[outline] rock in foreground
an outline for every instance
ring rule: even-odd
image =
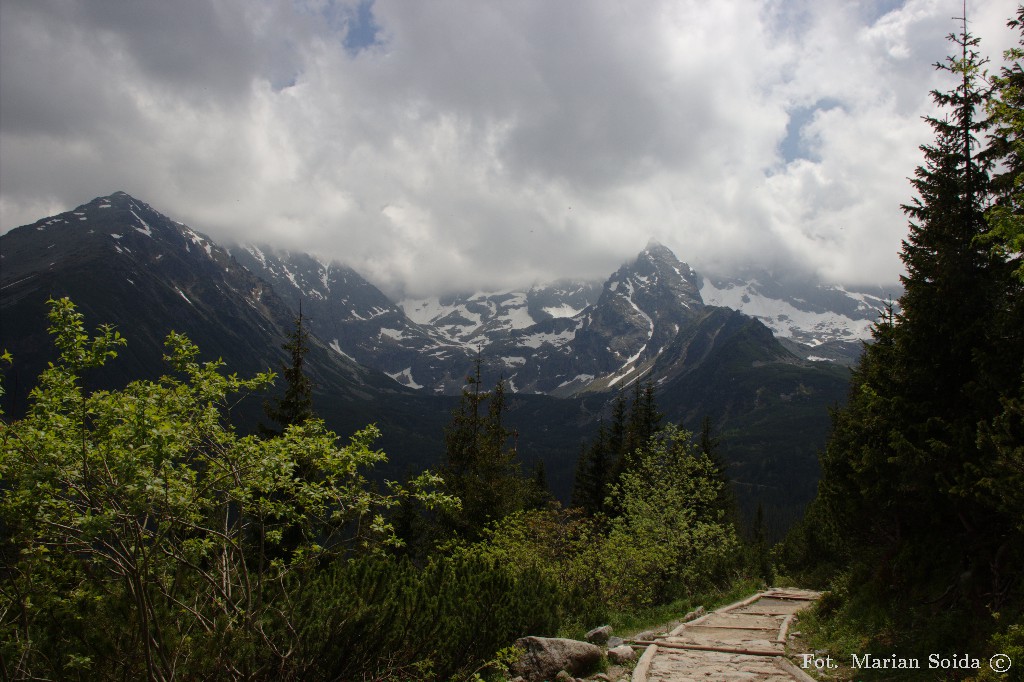
[[[512,666],[512,674],[521,676],[528,682],[540,682],[553,679],[562,670],[574,675],[583,675],[591,671],[597,666],[603,655],[602,649],[594,644],[569,639],[536,637],[531,636],[517,640],[516,645],[524,650],[524,654],[517,663]]]

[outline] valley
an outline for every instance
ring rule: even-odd
[[[386,477],[436,464],[443,453],[443,429],[479,353],[485,386],[504,378],[510,393],[509,414],[524,467],[543,461],[554,495],[567,502],[579,447],[608,415],[612,399],[638,382],[654,385],[666,419],[695,430],[706,416],[719,436],[743,514],[749,518],[762,505],[777,535],[813,495],[817,473],[816,455],[828,431],[828,408],[844,400],[849,364],[882,300],[872,294],[819,286],[798,288],[767,280],[766,272],[748,280],[706,278],[655,241],[602,282],[563,280],[522,289],[393,301],[360,274],[345,265],[262,245],[221,245],[121,191],[3,234],[2,344],[18,359],[6,378],[5,410],[15,415],[25,408],[25,391],[52,356],[46,332],[45,300],[63,295],[72,298],[92,324],[112,323],[131,342],[118,360],[89,378],[98,387],[115,387],[137,378],[154,378],[164,371],[162,339],[171,329],[187,334],[209,359],[219,358],[242,375],[279,367],[285,358],[280,346],[300,306],[313,338],[309,364],[318,412],[342,434],[376,422],[384,432],[380,444],[391,456]],[[250,429],[259,422],[263,397],[252,396],[233,409],[240,428]]]

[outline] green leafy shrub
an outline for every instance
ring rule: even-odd
[[[646,446],[636,451],[633,466],[622,474],[612,493],[621,515],[614,518],[602,553],[605,599],[611,605],[621,607],[667,601],[705,589],[722,578],[738,559],[739,542],[733,526],[725,521],[723,508],[717,503],[723,485],[714,462],[694,445],[690,433],[669,425],[652,438]]]
[[[382,512],[413,493],[392,486],[385,494],[371,490],[362,471],[386,458],[371,447],[377,429],[367,427],[345,445],[317,419],[288,427],[280,438],[238,437],[223,417],[233,394],[262,388],[273,378],[268,373],[248,380],[222,374],[221,362],[197,363],[198,349],[183,336],[172,333],[167,339],[167,360],[174,373],[155,382],[135,381],[122,390],[87,393],[82,388],[81,373],[112,358],[125,341],[107,326],[91,340],[75,307],[67,299],[51,302],[51,331],[60,354],[31,393],[31,405],[24,419],[0,427],[0,624],[2,662],[7,676],[57,679],[290,678],[305,665],[296,659],[305,613],[297,607],[288,587],[309,579],[326,558],[354,551],[375,552],[398,541]],[[428,489],[432,479],[426,475],[414,485],[426,505],[447,501]]]
[[[551,510],[516,513],[486,529],[481,542],[461,548],[461,552],[491,557],[517,570],[535,570],[550,578],[559,588],[563,624],[570,627],[598,624],[613,611],[666,603],[730,581],[729,572],[739,561],[739,540],[719,501],[724,484],[713,461],[694,444],[690,433],[668,425],[632,454],[630,467],[621,474],[609,505],[619,511],[613,519],[583,516],[577,511]]]
[[[485,529],[480,542],[455,549],[457,555],[483,557],[496,562],[521,577],[534,572],[557,586],[556,602],[563,625],[569,627],[602,621],[607,616],[607,607],[603,599],[604,579],[601,570],[601,552],[604,541],[600,522],[582,515],[579,510],[553,509],[526,511],[511,515]]]
[[[975,679],[979,682],[1019,682],[1024,681],[1024,624],[1019,622],[1009,626],[1004,630],[993,635],[989,642],[986,654],[989,658],[987,662],[983,662],[979,675]],[[1002,672],[997,672],[988,664],[994,659],[990,657],[1000,654],[1007,657],[1011,664],[1010,668]]]

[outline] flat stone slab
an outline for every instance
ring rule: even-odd
[[[793,677],[771,657],[767,657],[704,651],[673,651],[659,649],[658,654],[653,660],[646,679],[647,682],[683,682],[689,680],[735,682],[745,681],[774,682],[792,682]]]
[[[811,602],[818,600],[821,596],[820,592],[809,590],[805,590],[789,588],[774,588],[764,592],[764,597],[771,597],[787,599],[800,600]]]
[[[692,628],[704,628],[727,627],[777,630],[781,627],[782,617],[778,617],[753,614],[731,612],[729,613],[713,613],[699,622],[687,625],[687,629]]]
[[[778,628],[771,631],[757,630],[723,629],[698,629],[688,629],[682,633],[657,641],[675,644],[705,644],[730,646],[743,645],[758,649],[776,649],[776,640],[778,633]]]
[[[784,615],[793,614],[808,607],[809,602],[784,599],[768,598],[764,598],[752,604],[740,607],[730,611],[730,613],[741,614],[753,614]]]

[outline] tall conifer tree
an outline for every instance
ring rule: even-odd
[[[633,397],[626,422],[626,427],[620,460],[619,476],[634,465],[637,451],[647,446],[648,442],[661,428],[661,422],[664,416],[657,408],[653,383],[641,384],[639,380],[635,383]]]
[[[309,349],[309,333],[306,329],[300,300],[299,312],[294,321],[294,327],[288,335],[288,341],[281,346],[289,353],[290,362],[282,366],[282,372],[285,382],[285,391],[282,397],[264,403],[264,410],[268,418],[280,425],[278,429],[261,424],[261,430],[266,435],[280,435],[289,426],[303,423],[315,416],[313,408],[312,393],[313,383],[305,373],[305,358]]]
[[[1015,18],[1008,22],[1008,26],[1023,33],[1017,47],[1008,50],[1003,54],[1006,63],[992,79],[993,92],[988,104],[992,130],[989,137],[993,155],[998,159],[1002,167],[993,180],[995,200],[987,215],[992,231],[989,242],[998,252],[1015,261],[1016,278],[1024,283],[1024,259],[1020,258],[1024,250],[1024,65],[1024,5],[1018,5]]]
[[[594,441],[582,448],[577,465],[572,502],[590,514],[603,513],[617,515],[619,511],[610,506],[608,497],[612,486],[616,484],[626,472],[637,465],[637,452],[648,445],[652,436],[659,432],[664,415],[658,411],[653,383],[644,385],[637,382],[633,390],[633,400],[627,404],[626,396],[620,392],[612,404],[611,422],[609,426],[601,425]]]
[[[612,464],[607,443],[607,430],[602,422],[593,443],[581,445],[580,452],[576,467],[572,497],[572,505],[582,509],[590,516],[604,510],[604,500],[608,493],[608,483],[611,476]]]
[[[985,247],[992,153],[979,142],[989,124],[981,113],[988,93],[977,46],[964,18],[963,31],[949,36],[959,52],[937,67],[956,77],[956,85],[948,92],[932,92],[935,102],[948,110],[947,116],[926,118],[935,133],[935,143],[921,147],[925,160],[911,181],[918,195],[905,209],[911,225],[901,253],[907,270],[898,314],[889,308],[874,329],[875,343],[867,348],[853,375],[849,404],[834,415],[833,432],[823,456],[819,501],[848,543],[847,556],[874,575],[888,607],[898,609],[900,599],[908,608],[994,605],[992,588],[1022,544],[1009,533],[1015,522],[982,492],[993,468],[993,455],[979,445],[979,427],[999,413],[1001,396],[1013,387],[1022,370],[1021,352],[1006,353],[1008,340],[1021,334],[1005,322],[1006,312],[1015,305],[1010,265],[1003,254]]]
[[[514,432],[504,426],[503,415],[506,409],[504,380],[499,380],[491,392],[482,389],[482,359],[478,355],[473,375],[467,377],[460,404],[445,432],[446,460],[441,472],[447,492],[461,499],[461,511],[444,514],[443,520],[448,529],[473,540],[486,525],[526,506],[533,483],[523,477],[514,441]]]
[[[701,452],[714,464],[719,480],[722,484],[716,500],[716,505],[724,512],[726,521],[735,523],[737,515],[736,501],[732,491],[731,484],[726,465],[720,454],[720,438],[714,435],[712,421],[708,415],[702,419],[700,432],[697,439],[697,445]]]

